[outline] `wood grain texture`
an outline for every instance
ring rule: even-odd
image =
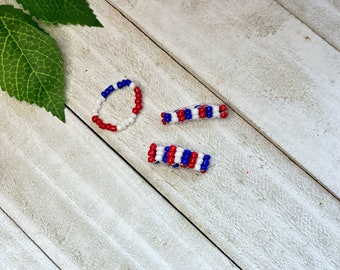
[[[23,229],[56,263],[61,269],[235,269],[228,259],[174,209],[132,169],[73,115],[66,110],[67,120],[66,125],[42,110],[24,103],[17,103],[14,99],[10,99],[4,92],[0,92],[0,107],[6,109],[0,122],[1,131],[0,138],[0,204]],[[18,269],[22,261],[34,261],[38,255],[33,256],[34,247],[18,263]],[[8,261],[19,254],[11,250],[3,255],[10,254]]]
[[[0,210],[0,267],[2,270],[27,269],[58,269],[56,265],[30,240],[2,210]]]
[[[223,121],[218,120],[187,123],[182,125],[162,126],[159,115],[161,111],[201,102],[217,102],[221,101],[184,70],[144,35],[116,11],[102,1],[89,1],[105,29],[91,29],[74,26],[50,28],[50,34],[56,38],[64,56],[67,78],[67,104],[109,144],[207,235],[218,246],[244,269],[338,269],[340,264],[338,255],[340,244],[339,230],[340,216],[339,202],[243,120],[232,111],[229,120]],[[124,77],[129,77],[140,85],[144,94],[144,109],[135,124],[123,132],[114,134],[97,129],[91,122],[91,110],[102,89]],[[210,172],[204,175],[186,170],[173,170],[165,166],[148,164],[146,160],[148,145],[154,141],[161,143],[172,143],[212,154],[215,163]],[[113,121],[129,115],[133,100],[131,91],[116,91],[109,99],[103,109],[102,119]],[[267,108],[270,112],[263,116],[272,124],[274,119],[279,122],[275,114]],[[254,70],[262,74],[264,66],[259,64]],[[294,90],[283,95],[289,100],[294,94]],[[290,71],[285,69],[287,80],[292,78]],[[252,98],[254,102],[262,98],[260,94]],[[286,63],[287,67],[289,61],[296,65],[295,59],[289,58]],[[301,111],[295,111],[298,120],[301,116]],[[216,56],[221,57],[217,50]],[[243,99],[249,98],[243,94]],[[311,127],[306,122],[306,128]]]
[[[339,198],[340,194],[340,90],[340,53],[332,47],[273,0],[245,1],[187,1],[183,3],[179,1],[120,1],[110,0],[110,2],[196,77],[214,93],[231,106],[244,118],[302,167],[322,183]]]
[[[331,45],[340,50],[340,2],[337,0],[324,0],[318,1],[306,0],[302,1],[282,0],[277,1],[284,6],[289,12],[293,14],[312,29],[320,36],[330,43]]]

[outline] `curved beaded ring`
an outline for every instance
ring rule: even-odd
[[[193,106],[175,110],[176,111],[170,112],[161,112],[162,122],[164,125],[172,123],[184,122],[192,119],[194,120],[198,119],[221,118],[228,118],[228,108],[226,104],[217,105],[205,104],[199,104]]]
[[[181,167],[182,168],[188,168],[196,170],[205,173],[208,169],[210,162],[211,156],[207,154],[200,153],[172,145],[168,146],[160,146],[154,143],[152,143],[149,148],[148,155],[148,162],[153,163],[158,163],[162,162],[167,164],[175,168]]]
[[[143,108],[142,103],[142,94],[141,89],[137,86],[132,81],[128,79],[123,79],[125,80],[120,81],[113,85],[109,85],[101,94],[101,95],[96,102],[93,112],[92,121],[97,124],[99,128],[108,130],[114,132],[119,131],[124,129],[131,124],[134,123],[137,116],[142,109]],[[99,117],[99,113],[101,109],[102,103],[104,103],[109,95],[116,89],[121,89],[127,86],[135,91],[135,106],[132,110],[131,115],[116,125],[110,124],[111,123],[106,123]]]

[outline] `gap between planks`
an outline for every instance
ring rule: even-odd
[[[61,270],[62,269],[47,253],[31,238],[29,234],[27,234],[25,230],[7,213],[5,209],[3,209],[0,205],[0,211],[2,211],[15,225],[28,239],[31,243],[39,249],[46,257],[49,261],[59,269]]]
[[[262,136],[271,144],[290,160],[290,161],[304,172],[321,186],[330,194],[336,199],[340,202],[340,198],[331,190],[320,181],[308,170],[300,163],[296,160],[281,147],[273,140],[271,139],[245,115],[241,112],[231,103],[227,100],[221,95],[210,85],[206,82],[199,78],[198,74],[189,68],[179,59],[174,55],[167,51],[164,47],[151,37],[140,27],[122,11],[111,3],[106,0],[105,1],[123,17],[128,21],[139,31],[161,50],[182,68],[193,78],[197,81],[215,96],[228,105],[234,112],[236,114],[249,125],[259,134]],[[292,13],[279,2],[276,0],[280,6],[281,6],[288,12],[308,27],[312,31],[319,36],[318,33],[311,28],[301,20],[297,16]],[[336,50],[338,49],[331,44],[324,38],[320,36],[324,41]],[[129,163],[124,159],[129,165]]]
[[[122,160],[138,175],[163,199],[185,219],[191,225],[206,239],[219,251],[230,260],[231,263],[235,265],[238,269],[242,270],[242,268],[227,254],[212,240],[191,220],[181,211],[165,196],[149,181],[126,159],[118,152],[104,139],[92,128],[70,107],[66,104],[65,103],[66,108],[80,121],[85,126],[98,138]]]

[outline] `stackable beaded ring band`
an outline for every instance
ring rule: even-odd
[[[210,162],[211,156],[207,154],[200,153],[186,149],[173,145],[166,146],[162,146],[152,143],[149,148],[148,155],[148,162],[153,163],[158,163],[162,162],[166,164],[170,165],[175,168],[181,167],[182,168],[188,168],[196,170],[205,173],[208,169]]]
[[[114,132],[119,131],[124,129],[131,124],[135,122],[137,116],[142,109],[143,108],[142,103],[142,94],[141,89],[137,86],[132,81],[128,79],[123,79],[125,80],[120,81],[113,85],[109,85],[101,94],[101,95],[96,102],[93,112],[92,121],[97,124],[99,128],[107,130]],[[121,89],[127,86],[135,91],[135,107],[131,109],[133,110],[130,116],[115,125],[110,123],[106,123],[100,118],[99,114],[103,104],[111,93],[117,89]]]
[[[162,112],[161,114],[162,122],[164,125],[172,123],[184,122],[192,119],[194,120],[198,119],[221,118],[228,118],[228,108],[226,104],[217,105],[207,104],[199,104],[169,112]]]

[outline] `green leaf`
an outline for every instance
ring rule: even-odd
[[[24,8],[25,9],[29,10],[30,14],[37,18],[49,23],[56,24],[77,24],[91,26],[98,26],[102,27],[101,23],[96,19],[96,17],[86,1],[87,0],[17,0],[18,3],[21,3]]]
[[[60,119],[65,122],[64,108],[65,108],[63,67],[60,53],[55,41],[46,33],[45,33],[31,17],[20,10],[8,5],[1,5],[0,10],[0,84],[2,89],[8,92],[10,96],[14,96],[19,100],[24,100],[32,104],[34,103],[45,108]]]

